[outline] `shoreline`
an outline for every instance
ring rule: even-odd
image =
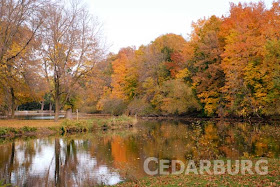
[[[133,126],[137,123],[137,119],[144,121],[148,121],[175,120],[201,124],[201,121],[211,121],[215,122],[219,121],[230,122],[236,122],[259,123],[271,123],[279,121],[280,119],[251,118],[214,118],[197,117],[175,116],[154,116],[156,117],[148,116],[140,116],[136,117],[126,116],[116,116],[93,114],[85,114],[78,120],[71,120],[61,119],[57,122],[50,120],[33,120],[11,119],[4,119],[0,120],[0,138],[27,136],[53,135],[59,133],[74,133],[89,132],[95,130],[105,130],[112,129],[112,130],[124,128],[129,128]]]
[[[84,113],[80,112],[78,117],[79,119],[102,118],[107,118],[118,117],[123,116],[136,117],[140,119],[157,120],[195,120],[222,121],[220,120],[228,121],[247,122],[247,121],[251,122],[266,121],[280,121],[280,116],[262,116],[264,117],[252,116],[245,117],[233,116],[220,117],[216,116],[210,117],[190,114],[190,115],[158,115],[145,116],[131,115],[124,114],[119,116],[114,116],[110,114],[94,113],[95,114],[89,113]],[[36,111],[18,111],[15,118],[13,119],[9,118],[6,116],[0,116],[0,124],[2,120],[34,120],[32,119],[23,119],[19,117],[26,116],[51,116],[55,114],[52,111],[51,113],[47,111],[40,112]],[[72,114],[74,121],[76,118],[76,114],[74,111]],[[61,111],[59,115],[65,115],[65,112]],[[52,121],[52,119],[43,119],[45,120]],[[60,118],[61,121],[65,118]],[[42,121],[41,119],[38,121]],[[38,119],[33,119],[36,120]]]
[[[256,118],[258,117],[250,118],[245,118],[227,117],[223,118],[215,117],[197,117],[179,116],[155,116],[157,117],[149,116],[140,116],[136,118],[138,118],[144,120],[159,120],[157,121],[164,120],[173,120],[194,122],[201,121],[213,121],[218,122],[216,121],[234,122],[244,122],[255,123],[262,122],[260,123],[269,122],[275,122],[280,121],[280,118]]]
[[[100,118],[95,118],[75,120],[59,120],[59,122],[55,122],[50,120],[19,120],[15,119],[11,120],[0,120],[0,138],[10,138],[24,136],[33,136],[61,134],[69,133],[70,134],[91,132],[95,130],[109,130],[109,129],[113,130],[125,128],[125,129],[133,127],[137,123],[137,119],[132,117],[124,116],[118,116],[120,117]]]

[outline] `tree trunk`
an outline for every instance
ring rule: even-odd
[[[73,116],[72,115],[72,109],[70,108],[68,109],[67,109],[66,113],[65,118],[68,119],[72,120]]]
[[[42,101],[40,102],[41,106],[41,113],[44,109],[44,101]]]
[[[49,111],[51,114],[52,110],[52,106],[53,106],[51,102],[49,105]]]
[[[57,96],[55,99],[55,116],[54,120],[57,122],[59,120],[59,116],[60,106],[59,99]]]
[[[55,66],[55,74],[54,79],[55,91],[54,95],[55,105],[55,115],[54,120],[56,123],[59,119],[60,105],[60,89],[59,76],[57,75],[57,71]]]
[[[12,88],[10,88],[11,96],[11,119],[14,119],[15,117],[15,110],[16,106],[15,101],[14,89]]]

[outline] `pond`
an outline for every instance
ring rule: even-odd
[[[212,160],[220,158],[237,159],[246,156],[252,158],[266,157],[269,158],[279,158],[280,154],[280,127],[276,125],[240,123],[242,122],[233,123],[221,121],[217,122],[201,121],[193,122],[171,121],[140,121],[135,127],[121,131],[97,131],[93,133],[58,136],[54,136],[43,138],[32,138],[11,140],[3,139],[0,140],[0,179],[2,179],[7,183],[20,186],[90,186],[98,184],[113,185],[126,180],[140,179],[146,176],[142,165],[147,157],[156,157],[160,159],[178,159],[184,161],[206,159]]]
[[[16,119],[23,120],[54,120],[54,115],[52,114],[40,114],[34,115],[35,114],[31,115],[19,115],[15,116]],[[62,115],[59,115],[59,118],[63,118],[66,116]]]

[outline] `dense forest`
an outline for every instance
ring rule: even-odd
[[[94,113],[109,113],[115,115],[125,114],[143,116],[176,115],[190,115],[216,117],[236,116],[240,117],[259,116],[257,117],[280,115],[280,1],[272,3],[271,8],[267,8],[263,2],[246,4],[231,4],[228,15],[221,17],[214,16],[198,20],[192,24],[192,32],[187,39],[175,34],[168,34],[160,36],[149,44],[138,48],[132,47],[123,48],[116,54],[106,54],[100,32],[100,26],[94,17],[90,16],[88,10],[84,7],[74,3],[64,6],[58,3],[35,0],[16,1],[12,0],[2,0],[0,7],[0,110],[13,116],[17,107],[32,103],[40,103],[42,110],[47,102],[49,109],[78,109],[83,112]]]

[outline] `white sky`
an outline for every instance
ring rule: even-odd
[[[239,0],[192,0],[194,1],[186,0],[86,0],[92,14],[98,17],[99,22],[103,23],[103,32],[109,46],[110,46],[109,51],[117,53],[119,49],[123,47],[134,46],[138,47],[143,44],[146,45],[162,34],[171,33],[180,34],[186,38],[191,31],[191,24],[192,22],[204,17],[209,17],[212,15],[220,16],[229,14],[229,2],[234,2],[238,4]],[[274,0],[263,0],[269,8]],[[251,2],[251,0],[240,0],[243,2]],[[252,0],[252,2],[258,2],[258,0]]]

